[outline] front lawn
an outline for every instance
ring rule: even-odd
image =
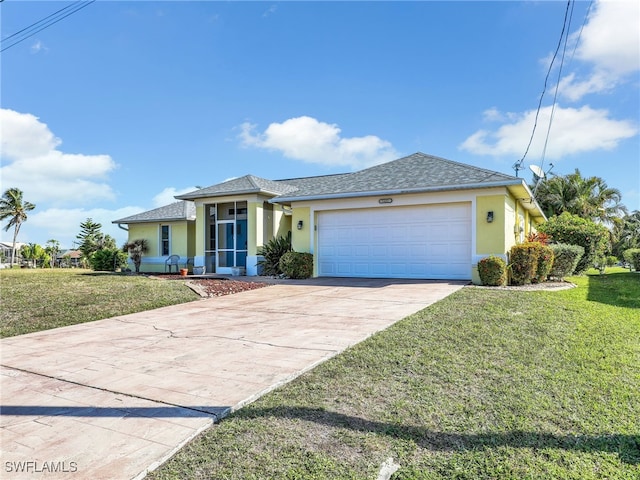
[[[6,337],[142,311],[169,305],[192,301],[201,298],[181,282],[167,282],[141,276],[108,273],[77,269],[2,269],[0,273],[0,284],[2,300],[2,307],[0,311],[0,337]]]
[[[400,322],[230,416],[193,441],[149,479],[377,479],[381,464],[391,458],[399,467],[392,479],[640,479],[640,274],[628,273],[571,278],[578,288],[551,292],[504,291],[469,287]]]

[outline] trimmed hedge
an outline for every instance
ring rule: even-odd
[[[601,255],[605,252],[609,233],[607,228],[594,222],[566,212],[560,215],[552,217],[546,222],[537,227],[538,230],[551,236],[553,243],[561,243],[574,245],[578,245],[584,248],[584,253],[575,270],[575,274],[581,274],[594,265],[597,255]]]
[[[494,255],[484,258],[479,261],[477,266],[480,279],[483,285],[492,286],[504,286],[507,282],[507,267],[506,262],[501,258]]]
[[[294,279],[303,279],[310,278],[313,273],[313,255],[309,253],[296,252],[288,252],[283,255],[280,260],[279,265],[280,270],[288,277]]]
[[[549,276],[562,280],[567,276],[572,275],[584,253],[584,248],[578,245],[562,244],[562,243],[549,245],[554,253],[554,258],[552,267]]]
[[[552,269],[555,255],[553,249],[547,245],[541,243],[535,242],[538,246],[538,255],[536,277],[531,281],[535,280],[535,283],[542,283],[546,281]]]
[[[623,256],[625,261],[629,263],[635,271],[640,271],[640,248],[631,248],[633,249],[628,249],[624,251]]]
[[[516,285],[521,285],[530,284],[537,277],[539,250],[540,243],[529,242],[517,245],[511,248],[509,256],[510,261],[509,266],[511,273],[511,284]]]

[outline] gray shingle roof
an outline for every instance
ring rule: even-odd
[[[120,224],[139,223],[165,221],[196,220],[196,210],[194,202],[183,201],[179,201],[168,205],[127,217],[117,220],[115,220],[111,223]]]
[[[362,194],[392,192],[415,192],[433,190],[459,189],[470,187],[476,188],[484,186],[519,184],[521,179],[489,170],[421,153],[416,153],[405,157],[353,173],[315,178],[282,180],[282,181],[298,187],[295,192],[277,197],[276,201],[281,200],[304,199],[326,196],[355,196]]]
[[[419,152],[396,160],[351,173],[277,180],[270,180],[250,175],[232,179],[227,181],[175,197],[183,201],[116,221],[112,223],[133,223],[190,219],[195,217],[195,205],[189,201],[200,198],[257,193],[273,196],[273,202],[361,196],[375,194],[420,192],[501,186],[522,185],[522,179],[509,175],[425,154]]]
[[[175,197],[186,200],[207,197],[256,193],[270,194],[274,196],[293,192],[296,188],[281,182],[269,180],[251,175],[245,175],[245,176],[233,179],[214,185]]]

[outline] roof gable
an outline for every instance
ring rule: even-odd
[[[283,182],[270,180],[250,175],[236,178],[182,195],[176,196],[175,198],[186,200],[191,200],[199,198],[232,195],[237,195],[255,193],[260,193],[274,196],[293,192],[296,188]]]

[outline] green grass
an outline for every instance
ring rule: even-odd
[[[571,278],[578,288],[551,292],[528,292],[467,288],[402,321],[224,419],[180,451],[173,459],[149,476],[155,479],[376,479],[381,464],[390,457],[401,466],[392,479],[640,479],[640,274],[626,273]]]
[[[2,300],[2,307],[0,311],[0,337],[6,337],[75,324],[196,300],[200,297],[181,282],[162,281],[145,277],[74,269],[9,269],[0,271],[0,284]]]

